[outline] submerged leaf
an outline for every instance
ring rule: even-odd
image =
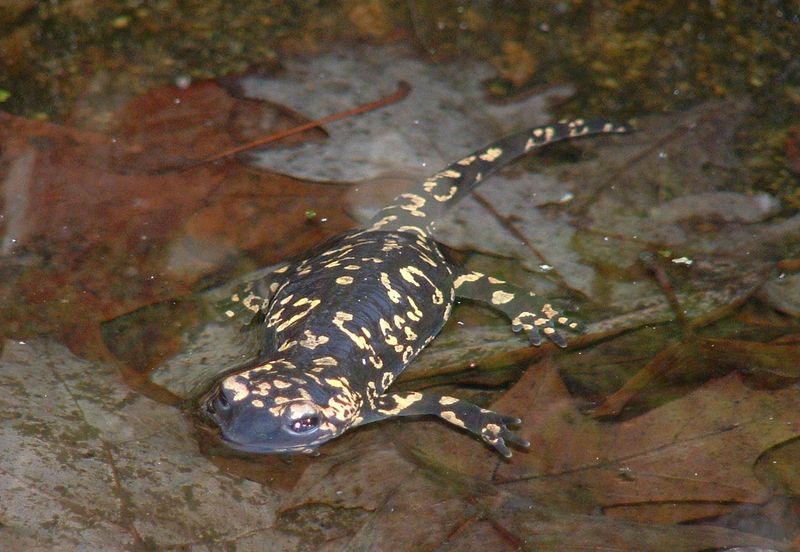
[[[715,503],[721,506],[739,502],[764,502],[771,492],[756,477],[753,468],[758,458],[766,450],[800,436],[800,389],[761,391],[744,386],[742,375],[732,374],[709,382],[698,390],[630,420],[614,423],[601,423],[578,411],[553,367],[545,362],[536,369],[528,371],[518,384],[495,407],[523,419],[521,434],[532,442],[531,453],[515,455],[509,464],[499,466],[496,476],[504,488],[528,496],[560,496],[559,501],[587,511],[598,507],[611,514],[617,507],[625,517],[636,520],[636,506],[657,503]],[[690,511],[674,508],[663,521],[685,521]],[[570,496],[570,490],[580,489],[580,496]]]

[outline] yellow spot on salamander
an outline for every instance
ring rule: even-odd
[[[487,149],[484,153],[479,155],[480,159],[485,161],[492,162],[502,155],[503,152],[501,148],[495,148],[491,148]]]
[[[439,414],[441,418],[450,423],[459,427],[464,428],[466,427],[463,421],[457,417],[457,415],[452,411],[444,411]]]
[[[352,284],[354,280],[351,276],[341,276],[335,280],[337,284],[342,285],[347,285]]]
[[[409,319],[413,321],[418,321],[422,318],[423,314],[422,312],[416,304],[411,296],[407,296],[407,300],[413,311],[409,311],[406,313]]]
[[[364,337],[350,330],[344,326],[345,322],[352,321],[353,319],[353,314],[338,311],[332,320],[332,323],[337,327],[354,342],[359,349],[365,350],[369,348],[367,341]]]
[[[243,399],[249,395],[249,391],[246,384],[238,380],[236,376],[231,376],[222,381],[222,388],[233,393],[232,400],[235,402]]]
[[[258,313],[260,309],[263,305],[263,298],[259,297],[252,293],[250,293],[242,302],[248,310]]]
[[[409,269],[413,267],[404,267],[399,270],[400,274],[402,278],[416,287],[419,287],[419,283],[415,280],[410,270]]]
[[[408,408],[415,403],[423,399],[423,394],[416,392],[410,392],[404,395],[396,395],[392,397],[395,402],[395,406],[384,411],[389,414],[397,414]]]
[[[424,217],[427,215],[420,209],[425,205],[426,201],[424,198],[416,194],[408,193],[404,193],[397,197],[409,200],[408,204],[398,205],[401,209],[408,211],[413,216]]]
[[[375,223],[370,227],[370,230],[377,230],[398,219],[396,215],[388,215]]]
[[[462,275],[456,278],[454,282],[454,288],[458,289],[462,285],[466,282],[473,282],[478,280],[484,276],[484,274],[477,272],[472,272],[467,274]]]
[[[387,291],[387,294],[390,300],[395,304],[400,303],[401,297],[400,293],[392,287],[391,282],[387,273],[381,272],[380,276],[380,280],[382,284]]]
[[[267,322],[267,327],[271,327],[278,323],[280,320],[283,314],[284,309],[282,308],[270,316]]]
[[[304,335],[305,333],[306,338],[298,342],[304,348],[313,350],[319,346],[326,343],[331,339],[327,336],[323,335],[317,336],[313,334],[310,330],[305,330]]]
[[[449,189],[448,194],[434,194],[433,198],[440,202],[444,202],[452,199],[458,190],[458,186],[453,185]]]
[[[408,363],[411,359],[415,353],[414,349],[409,345],[410,346],[407,346],[403,352],[402,356],[402,360],[404,364]]]
[[[536,143],[533,138],[528,138],[523,151],[527,152],[531,149],[536,146]]]
[[[301,298],[292,305],[295,306],[302,306],[307,305],[306,309],[296,314],[276,327],[276,332],[281,332],[296,322],[307,316],[308,313],[321,303],[321,301],[317,299],[310,300],[306,298]]]
[[[508,293],[501,290],[493,291],[491,302],[495,305],[501,305],[509,302],[514,299],[514,294]]]
[[[405,226],[398,227],[396,231],[403,232],[414,233],[423,236],[427,236],[426,231],[421,228],[417,226],[409,225],[403,225]]]
[[[551,304],[548,303],[542,306],[541,312],[545,314],[546,315],[548,319],[554,317],[558,315],[558,311],[557,311],[553,309]]]
[[[297,345],[297,342],[293,340],[289,340],[281,345],[277,350],[280,352],[282,352],[289,349],[294,346]]]

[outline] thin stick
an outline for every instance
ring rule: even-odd
[[[342,119],[377,109],[400,101],[406,97],[412,88],[406,81],[400,81],[396,92],[391,95],[369,103],[315,120],[263,137],[249,143],[226,150],[197,162],[197,164],[207,163],[222,159],[283,138],[289,136]]]

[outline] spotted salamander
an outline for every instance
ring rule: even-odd
[[[366,227],[346,233],[309,253],[304,259],[283,265],[266,276],[246,284],[229,298],[228,318],[259,316],[263,336],[257,362],[223,377],[201,400],[200,410],[220,431],[221,439],[234,449],[259,453],[296,451],[309,452],[353,427],[397,416],[433,415],[474,434],[507,458],[512,454],[506,443],[527,448],[529,443],[508,429],[521,421],[490,411],[458,398],[431,393],[387,391],[395,379],[444,326],[457,297],[480,301],[508,316],[514,331],[524,331],[534,345],[540,345],[544,336],[561,347],[567,345],[560,329],[575,329],[577,324],[546,300],[502,280],[474,271],[466,271],[447,260],[432,237],[434,220],[497,169],[533,149],[557,141],[589,135],[627,132],[628,127],[601,120],[577,120],[525,130],[504,138],[453,163],[379,211]]]

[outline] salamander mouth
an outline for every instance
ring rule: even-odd
[[[241,452],[257,454],[294,453],[305,453],[310,454],[316,452],[316,446],[310,446],[306,444],[287,445],[275,446],[265,441],[259,442],[245,443],[232,440],[221,431],[218,434],[218,439],[230,448]]]

